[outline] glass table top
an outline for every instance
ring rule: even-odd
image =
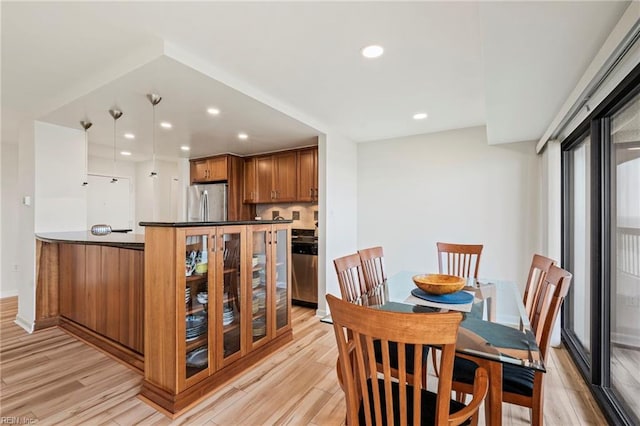
[[[465,304],[442,304],[420,299],[411,295],[411,291],[417,288],[411,278],[419,273],[402,271],[387,279],[384,284],[374,289],[355,302],[370,307],[401,312],[437,312],[451,310],[457,310],[463,312],[463,319],[458,334],[456,351],[491,360],[517,365],[536,370],[545,371],[544,363],[533,333],[518,289],[515,283],[507,281],[479,279],[468,279],[463,291],[473,295],[473,301]],[[330,323],[330,316],[322,320]]]

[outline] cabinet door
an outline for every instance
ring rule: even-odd
[[[218,302],[215,308],[216,349],[217,370],[241,358],[246,351],[245,333],[242,332],[247,328],[245,316],[246,307],[244,304],[246,287],[243,283],[247,280],[246,263],[246,226],[231,226],[219,229],[213,240],[214,248],[216,252],[216,276],[212,291],[216,291],[216,298]]]
[[[215,253],[209,253],[209,234],[201,229],[180,230],[177,255],[179,260],[177,274],[177,290],[178,318],[184,318],[183,322],[179,320],[176,328],[178,353],[178,372],[183,371],[179,377],[179,391],[183,390],[208,376],[215,368],[213,364],[215,362],[212,352],[211,337],[209,331],[209,323],[216,319],[209,309],[210,302],[215,305],[215,295],[210,292],[210,273],[209,268],[211,264],[209,257],[215,257]],[[181,262],[184,262],[184,272],[181,271],[183,267]]]
[[[59,287],[60,315],[77,322],[84,324],[85,320],[85,312],[82,308],[84,306],[84,299],[86,294],[85,287],[85,271],[86,267],[85,256],[85,245],[75,244],[59,244],[59,259],[60,277],[64,277],[60,280]]]
[[[273,225],[271,236],[272,241],[271,250],[274,268],[272,276],[272,283],[271,294],[275,305],[272,323],[274,327],[274,332],[276,336],[282,334],[290,329],[291,305],[289,302],[291,299],[291,290],[289,285],[291,273],[290,257],[291,249],[290,251],[291,244],[289,227],[286,225]]]
[[[200,182],[204,182],[208,181],[209,171],[208,159],[200,159],[198,160],[192,160],[190,163],[190,168],[191,182],[194,183]]]
[[[273,182],[274,200],[280,202],[286,202],[295,201],[297,196],[296,173],[296,152],[285,152],[287,153],[275,154],[273,157]]]
[[[227,163],[228,159],[227,156],[222,156],[208,159],[208,168],[209,172],[208,179],[210,181],[226,181],[228,178],[228,172]]]
[[[256,178],[256,159],[252,157],[244,160],[244,172],[243,193],[244,203],[254,203],[257,201]]]
[[[256,164],[256,195],[255,199],[257,203],[269,203],[274,199],[273,182],[273,162],[272,156],[264,156],[255,158]]]
[[[248,307],[247,312],[251,313],[250,320],[247,329],[249,350],[256,348],[267,342],[270,335],[270,311],[269,306],[271,302],[271,298],[269,292],[269,285],[271,270],[269,266],[271,254],[270,251],[270,234],[271,226],[267,225],[259,227],[257,226],[252,227],[252,231],[249,237],[249,242],[251,254],[251,276],[248,285],[250,297],[247,302]]]
[[[298,151],[297,164],[298,173],[297,176],[297,200],[305,202],[317,201],[318,175],[317,160],[318,152],[317,148],[309,149]]]

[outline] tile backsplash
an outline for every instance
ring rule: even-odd
[[[256,212],[258,216],[265,220],[271,220],[274,216],[281,216],[288,220],[293,220],[292,228],[311,229],[315,229],[315,224],[317,216],[318,206],[315,204],[261,204],[256,206]]]

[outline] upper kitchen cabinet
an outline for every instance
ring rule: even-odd
[[[318,147],[313,147],[313,148],[301,150],[297,152],[297,200],[305,202],[313,202],[318,200]]]
[[[297,169],[297,154],[294,150],[274,154],[255,157],[245,160],[244,181],[244,199],[246,203],[258,203],[291,202],[296,201],[297,191],[296,179]]]
[[[194,160],[190,161],[190,167],[191,183],[201,183],[223,181],[228,180],[228,156],[226,155],[214,157]]]

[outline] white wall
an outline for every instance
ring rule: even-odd
[[[436,242],[482,243],[484,247],[480,268],[480,277],[511,280],[517,282],[522,292],[533,253],[540,252],[542,240],[539,187],[541,168],[534,141],[494,146],[487,145],[485,127],[475,127],[464,129],[358,144],[358,247],[382,245],[385,252],[385,264],[390,275],[402,270],[425,272],[437,271]]]
[[[184,183],[180,181],[179,167],[177,161],[156,160],[155,170],[158,174],[156,178],[150,178],[149,175],[153,168],[153,163],[149,161],[136,164],[136,178],[135,182],[136,194],[136,204],[135,233],[144,233],[144,227],[139,226],[140,221],[177,221],[181,204],[181,193]]]
[[[358,215],[357,196],[358,192],[357,173],[358,168],[357,151],[357,145],[352,141],[336,133],[332,133],[319,137],[319,257],[319,286],[318,315],[324,315],[326,311],[326,300],[323,295],[329,293],[340,296],[336,275],[332,259],[356,252],[357,248],[357,228]]]
[[[41,122],[35,122],[35,195],[34,199],[35,217],[35,232],[48,232],[73,231],[86,230],[86,188],[81,183],[85,181],[84,168],[86,152],[83,131]]]
[[[1,157],[2,161],[1,166],[1,198],[2,202],[1,215],[1,257],[2,261],[1,266],[0,298],[9,297],[18,295],[18,284],[17,280],[18,274],[14,269],[20,265],[19,258],[19,254],[16,249],[15,245],[18,238],[18,231],[16,224],[19,212],[18,169],[18,145],[14,143],[2,143],[1,148]]]
[[[35,317],[35,265],[34,208],[33,203],[29,206],[19,203],[17,207],[18,211],[17,221],[17,239],[13,242],[19,258],[19,270],[16,277],[18,285],[18,313],[16,319],[16,323],[28,331],[32,330]],[[27,195],[33,199],[35,190],[35,155],[34,132],[34,122],[21,124],[18,139],[18,192],[20,200]]]

